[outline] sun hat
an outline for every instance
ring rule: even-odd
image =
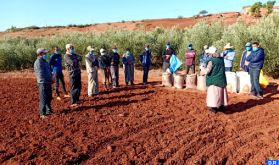
[[[92,46],[88,46],[87,49],[87,51],[94,51],[94,47],[93,49]]]
[[[101,53],[105,52],[105,49],[101,48],[100,50],[100,54]]]
[[[48,50],[44,48],[40,48],[38,49],[37,49],[36,53],[38,54],[36,55],[45,54],[43,53],[48,53]]]
[[[224,47],[224,49],[230,49],[234,47],[229,44],[231,43],[227,43]]]
[[[74,46],[71,44],[66,44],[66,49],[68,49]]]
[[[213,46],[211,46],[210,48],[209,46],[208,53],[213,54],[217,52],[217,48]]]

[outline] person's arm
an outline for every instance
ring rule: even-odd
[[[260,50],[258,53],[254,53],[248,56],[246,60],[253,63],[256,63],[261,61],[264,60],[264,50]]]
[[[65,63],[67,66],[73,66],[73,62],[71,58],[70,59],[69,55],[66,54],[64,57]]]
[[[234,60],[235,52],[231,53],[233,52],[229,53],[225,56],[225,59],[232,61]]]
[[[212,66],[212,61],[209,61],[206,68],[202,68],[200,73],[201,75],[205,75],[209,74],[212,70],[213,64]]]

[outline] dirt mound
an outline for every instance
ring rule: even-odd
[[[45,120],[38,119],[38,96],[35,79],[31,74],[12,76],[3,73],[0,78],[0,103],[1,107],[0,114],[0,164],[112,164],[207,164],[264,164],[265,160],[269,158],[279,159],[279,124],[278,115],[279,95],[278,84],[273,84],[265,90],[265,100],[254,100],[247,96],[239,95],[230,95],[230,104],[224,113],[210,114],[205,106],[205,94],[194,90],[179,90],[157,86],[160,82],[160,74],[153,72],[152,84],[145,86],[137,85],[129,87],[124,87],[108,92],[103,92],[98,96],[90,98],[86,96],[87,77],[83,75],[82,103],[77,109],[70,108],[68,98],[60,101],[53,100],[54,115]],[[140,83],[141,73],[136,73],[136,83]]]
[[[111,23],[96,24],[88,27],[66,27],[33,29],[27,29],[16,32],[0,32],[0,37],[14,37],[21,36],[28,37],[51,36],[59,33],[80,32],[90,32],[88,31],[102,32],[110,29],[117,30],[135,30],[139,29],[152,30],[158,27],[169,28],[173,27],[186,28],[190,27],[203,20],[207,20],[210,22],[215,22],[220,19],[224,20],[225,25],[230,25],[240,20],[248,24],[254,23],[256,20],[255,18],[248,16],[242,15],[238,12],[228,12],[224,13],[216,14],[211,14],[207,16],[203,16],[195,18],[193,17],[185,18],[161,19],[157,19],[137,21],[127,21]]]

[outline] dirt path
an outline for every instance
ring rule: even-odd
[[[32,74],[28,73],[21,74],[17,73],[0,74],[0,103],[1,107],[0,114],[0,164],[138,164],[265,164],[265,160],[270,158],[279,159],[279,97],[278,84],[274,83],[265,90],[265,100],[254,100],[247,96],[239,95],[230,95],[230,104],[224,113],[210,114],[207,110],[205,103],[205,93],[192,90],[178,90],[171,88],[165,88],[158,86],[160,82],[160,75],[158,71],[152,71],[152,84],[147,86],[137,85],[130,87],[122,87],[114,91],[104,92],[94,98],[88,98],[86,94],[87,79],[85,74],[83,74],[82,104],[76,109],[70,109],[68,98],[61,101],[53,100],[54,115],[46,120],[38,119],[38,96],[35,79]],[[140,83],[141,73],[136,72],[136,83]]]

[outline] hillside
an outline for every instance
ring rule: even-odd
[[[157,27],[170,28],[174,26],[181,28],[186,28],[190,27],[203,20],[207,20],[210,22],[214,22],[218,20],[223,19],[225,25],[229,25],[234,23],[240,20],[248,24],[254,23],[256,20],[255,18],[242,14],[238,12],[225,12],[227,13],[212,14],[205,16],[196,18],[192,17],[186,18],[159,19],[155,19],[136,21],[130,21],[124,22],[126,21],[111,23],[96,24],[85,27],[55,27],[35,29],[25,29],[15,32],[0,32],[0,37],[13,37],[17,36],[30,37],[51,36],[59,33],[76,32],[88,32],[92,31],[99,32],[105,31],[110,29],[117,30],[135,30],[143,28],[146,30],[151,30]]]

